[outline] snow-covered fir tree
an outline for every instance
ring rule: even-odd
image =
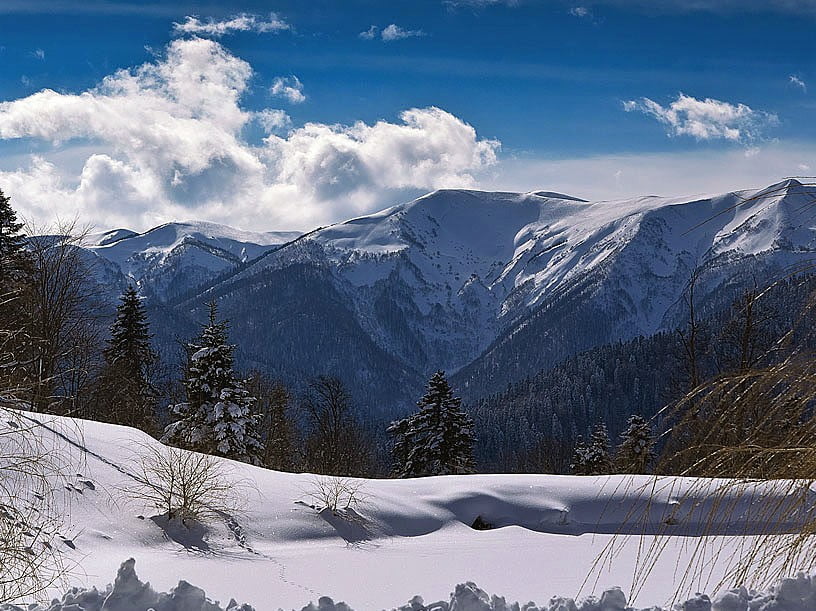
[[[14,271],[19,269],[19,263],[24,251],[25,238],[21,232],[23,224],[17,220],[16,211],[11,207],[10,198],[7,198],[0,189],[0,282],[6,283]]]
[[[25,238],[21,231],[24,225],[18,221],[9,199],[0,189],[0,403],[4,398],[10,400],[20,393],[24,367],[21,365],[27,361],[25,350],[31,344],[27,340],[24,296],[27,278],[26,273],[27,264],[25,248]]]
[[[152,431],[155,426],[155,403],[157,393],[150,381],[151,369],[157,358],[151,347],[151,338],[146,311],[134,286],[129,286],[121,297],[115,320],[110,329],[110,338],[104,352],[105,364],[96,385],[96,399],[94,403],[99,406],[94,416],[98,419]]]
[[[162,441],[168,444],[260,465],[263,448],[260,431],[260,417],[254,411],[255,400],[246,389],[244,381],[237,378],[233,370],[235,346],[228,344],[227,321],[217,321],[217,307],[214,302],[209,305],[209,322],[205,325],[199,338],[187,346],[190,354],[185,384],[187,402],[170,406],[170,414],[177,419],[166,427]]]
[[[611,473],[610,442],[605,424],[598,424],[593,430],[587,442],[579,441],[574,452],[571,468],[572,472],[577,475],[602,475]]]
[[[622,442],[618,447],[615,459],[615,470],[622,473],[641,474],[646,473],[654,457],[654,448],[655,440],[654,435],[648,423],[641,415],[631,415],[628,421],[626,430],[621,435]]]
[[[424,476],[473,473],[474,469],[473,448],[474,444],[473,421],[461,408],[461,399],[454,395],[443,371],[437,371],[429,381],[426,393],[418,403],[419,411],[404,419],[393,422],[387,431],[394,437],[393,456],[394,461],[393,474],[399,477],[419,477]]]

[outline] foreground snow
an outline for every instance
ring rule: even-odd
[[[70,509],[64,537],[68,559],[77,564],[68,582],[87,588],[107,583],[123,558],[135,558],[140,576],[158,591],[170,591],[181,579],[203,586],[214,600],[226,601],[237,594],[258,609],[300,609],[308,601],[330,596],[356,610],[391,609],[421,592],[426,601],[448,600],[452,584],[474,582],[489,592],[505,593],[512,600],[548,602],[554,595],[581,598],[610,585],[631,593],[639,553],[657,536],[664,548],[631,604],[642,607],[667,603],[679,587],[685,595],[711,590],[731,568],[723,560],[694,581],[684,574],[694,550],[693,535],[710,519],[711,500],[695,481],[638,477],[576,477],[533,475],[496,475],[361,481],[362,503],[345,512],[317,511],[310,506],[317,476],[275,472],[231,462],[244,509],[208,525],[205,530],[183,533],[169,527],[156,510],[123,492],[132,486],[136,457],[158,442],[133,429],[85,421],[48,417],[43,434],[72,456],[72,475],[63,491]],[[765,531],[767,519],[761,508],[782,501],[766,488],[750,499],[730,498],[730,512],[720,521],[706,526],[719,536],[710,552],[726,559],[730,552]],[[614,544],[614,561],[595,566],[599,558]],[[480,531],[470,527],[478,517],[496,528]],[[645,536],[619,537],[626,532]],[[796,523],[782,527],[794,531]]]
[[[104,590],[73,588],[46,606],[37,605],[26,607],[28,611],[255,611],[248,603],[240,604],[231,598],[225,607],[206,597],[205,591],[183,580],[167,593],[157,593],[150,585],[138,580],[132,558],[121,564],[115,581]],[[395,611],[626,611],[634,608],[628,606],[625,594],[617,587],[606,590],[598,597],[590,596],[578,602],[568,597],[552,597],[547,604],[509,602],[503,597],[495,595],[491,596],[471,581],[457,586],[448,599],[426,604],[422,596],[417,595],[405,604],[394,607]],[[812,611],[816,606],[816,580],[801,573],[794,579],[784,579],[766,592],[749,591],[742,587],[723,592],[712,600],[708,595],[698,594],[684,602],[671,606],[679,611],[731,611]],[[300,611],[354,611],[342,601],[336,603],[329,597],[320,597],[316,603],[310,602]],[[20,606],[9,605],[0,607],[0,611],[25,611]],[[657,607],[651,607],[648,611],[663,611]]]

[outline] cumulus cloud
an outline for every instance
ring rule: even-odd
[[[582,6],[570,7],[569,14],[575,17],[582,18],[589,18],[592,14],[589,8]]]
[[[311,123],[292,129],[290,117],[282,110],[270,108],[251,113],[241,105],[253,73],[250,65],[213,40],[198,37],[171,41],[163,57],[130,70],[118,70],[90,90],[75,94],[44,90],[22,98],[0,103],[0,140],[23,139],[51,142],[52,150],[41,154],[0,171],[0,188],[9,193],[26,216],[45,221],[56,213],[75,212],[101,226],[128,226],[139,229],[168,220],[196,217],[243,226],[306,229],[393,204],[409,191],[474,185],[476,175],[495,162],[499,143],[479,138],[474,128],[448,112],[434,107],[405,110],[396,121],[334,125]],[[248,123],[255,122],[267,135],[261,143],[246,140]]]
[[[192,34],[202,36],[220,37],[233,32],[244,32],[248,31],[260,33],[273,32],[278,32],[290,29],[290,25],[275,13],[271,13],[267,19],[253,14],[241,13],[224,20],[217,20],[210,18],[203,21],[195,16],[187,16],[182,23],[174,22],[174,32],[181,34]]]
[[[45,52],[42,48],[38,48],[30,53],[35,58],[41,61],[45,60]]]
[[[699,99],[680,93],[676,100],[664,106],[648,98],[623,102],[623,109],[628,112],[641,112],[651,116],[668,127],[669,136],[691,136],[699,141],[721,139],[737,142],[751,142],[760,137],[764,129],[779,122],[775,115],[755,110],[744,104],[734,104],[709,98]]]
[[[292,125],[291,117],[283,110],[279,109],[264,109],[253,114],[255,118],[261,126],[266,134],[272,134],[285,129]]]
[[[802,91],[807,92],[807,86],[805,82],[799,77],[795,75],[789,75],[789,83],[801,89]]]
[[[302,103],[306,100],[306,96],[303,92],[303,85],[299,79],[294,75],[289,77],[279,77],[275,78],[270,89],[270,95],[282,97],[294,104]]]
[[[382,40],[388,42],[408,38],[425,36],[425,33],[421,30],[408,30],[394,24],[390,24],[383,29],[381,33]]]

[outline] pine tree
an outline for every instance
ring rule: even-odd
[[[209,322],[203,328],[200,337],[187,347],[190,353],[185,386],[187,402],[170,406],[170,413],[178,419],[166,428],[162,441],[179,447],[260,465],[263,446],[259,430],[260,418],[254,411],[255,400],[245,388],[245,382],[236,378],[233,370],[235,346],[228,344],[227,321],[217,321],[217,307],[214,302],[209,305]]]
[[[0,286],[6,287],[10,281],[16,280],[23,267],[22,261],[24,257],[25,239],[21,232],[23,224],[17,220],[16,213],[10,204],[10,200],[0,189]]]
[[[27,288],[30,288],[29,263],[25,247],[26,241],[21,232],[23,225],[18,221],[9,199],[0,190],[0,399],[19,400],[28,393],[23,392],[30,386],[25,364],[30,360],[31,347],[30,330],[26,325],[27,319]]]
[[[621,435],[622,442],[618,447],[615,459],[615,470],[621,473],[640,474],[646,473],[650,464],[654,458],[654,450],[655,439],[649,424],[642,416],[633,415],[628,419],[627,428]]]
[[[455,397],[443,371],[437,371],[429,381],[426,393],[418,403],[419,411],[409,417],[392,423],[387,432],[394,438],[393,454],[394,462],[393,474],[399,477],[414,477],[472,473],[474,469],[473,447],[474,443],[473,420],[461,410],[461,398]]]
[[[577,475],[603,475],[611,473],[610,442],[605,424],[598,424],[593,430],[587,442],[579,441],[574,452],[571,468],[572,472]]]
[[[139,428],[152,433],[156,430],[155,406],[156,392],[151,383],[151,367],[157,359],[151,347],[151,339],[146,311],[134,286],[129,286],[121,297],[115,320],[110,329],[111,336],[103,353],[105,364],[96,385],[96,412],[91,415],[97,419]]]

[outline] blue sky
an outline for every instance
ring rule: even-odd
[[[0,5],[0,189],[10,193],[25,215],[44,223],[56,214],[106,226],[125,224],[140,229],[168,219],[196,217],[264,228],[305,228],[374,210],[433,188],[458,187],[560,190],[591,198],[613,198],[654,192],[676,194],[757,186],[783,176],[816,172],[816,107],[809,85],[816,77],[812,40],[816,17],[816,0],[597,0],[593,2],[550,0],[432,0],[180,3],[47,0],[4,0]],[[407,121],[401,113],[412,108],[420,113]],[[202,74],[203,66],[216,66],[215,72]]]

